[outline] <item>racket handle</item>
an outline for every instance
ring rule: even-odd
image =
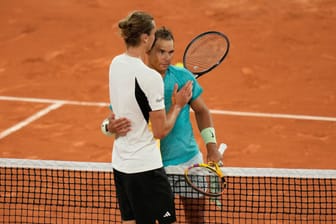
[[[218,149],[222,156],[223,156],[224,153],[227,148],[227,145],[225,143],[221,143],[219,147],[219,149]]]

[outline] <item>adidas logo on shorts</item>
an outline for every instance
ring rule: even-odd
[[[162,216],[165,218],[172,216],[171,215],[168,211]]]

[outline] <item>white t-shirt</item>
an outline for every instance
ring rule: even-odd
[[[131,122],[131,129],[126,136],[118,137],[114,142],[112,156],[112,166],[117,170],[126,173],[136,173],[156,169],[163,166],[160,152],[158,142],[154,137],[150,127],[149,118],[149,112],[164,109],[164,92],[162,76],[159,73],[145,65],[141,59],[130,56],[126,54],[122,54],[115,57],[111,62],[109,74],[110,103],[117,118],[122,117],[127,117]]]

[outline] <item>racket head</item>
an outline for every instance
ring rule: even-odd
[[[224,176],[217,164],[205,164],[201,163],[199,164],[195,164],[185,169],[184,177],[189,186],[190,186],[195,190],[205,195],[212,197],[218,197],[222,195],[226,187],[226,181]]]
[[[183,63],[184,67],[194,74],[195,78],[198,78],[207,73],[219,65],[226,57],[229,51],[230,46],[230,42],[228,37],[224,34],[220,32],[216,31],[208,31],[198,35],[194,38],[191,41],[187,46],[184,52],[183,57]]]

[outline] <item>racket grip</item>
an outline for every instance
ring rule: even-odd
[[[222,156],[227,148],[227,145],[225,143],[221,143],[219,147],[219,149],[218,149],[221,154]]]

